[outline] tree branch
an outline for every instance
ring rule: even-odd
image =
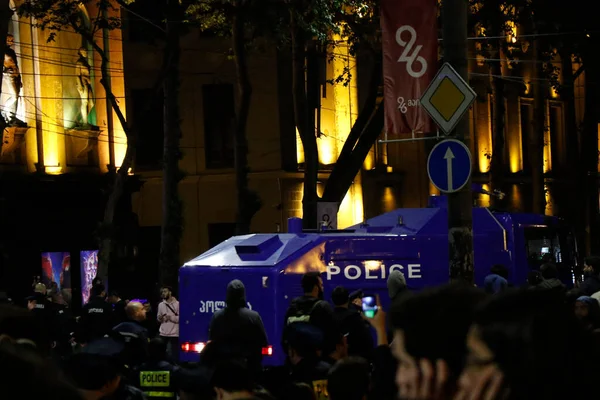
[[[339,197],[339,193],[345,185],[339,177],[343,175],[353,162],[353,152],[368,125],[372,119],[372,116],[377,104],[377,99],[382,78],[381,57],[374,57],[375,61],[371,74],[369,90],[368,96],[344,144],[340,155],[326,184],[323,196],[324,201],[332,201]]]
[[[384,102],[382,101],[371,115],[352,153],[349,155],[344,168],[338,168],[335,176],[331,174],[326,187],[327,192],[323,197],[323,201],[341,203],[348,190],[351,186],[356,176],[360,170],[364,160],[383,129],[384,117]],[[329,189],[329,181],[335,182]]]
[[[585,66],[586,65],[582,64],[573,75],[573,81],[577,80],[582,73],[585,72]]]

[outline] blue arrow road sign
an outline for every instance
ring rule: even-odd
[[[472,160],[470,151],[465,144],[460,141],[453,139],[447,139],[437,144],[431,151],[428,158],[427,169],[428,175],[434,186],[442,192],[449,193],[457,192],[467,184],[472,172]]]

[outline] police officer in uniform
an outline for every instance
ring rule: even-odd
[[[79,341],[85,343],[105,336],[110,333],[111,329],[114,325],[112,306],[105,301],[106,294],[104,285],[94,285],[91,290],[91,297],[88,303],[83,306],[81,318],[79,322],[80,335],[79,336]]]
[[[119,324],[112,329],[112,336],[118,338],[125,343],[126,362],[129,367],[139,365],[147,361],[149,337],[148,330],[142,324],[146,319],[146,308],[139,302],[133,301],[128,303],[125,309],[128,319],[128,321]]]
[[[122,359],[124,348],[124,344],[112,338],[106,337],[92,341],[85,346],[80,353],[72,355],[67,361],[64,369],[66,374],[81,393],[83,398],[101,398],[105,400],[145,400],[143,393],[138,389],[127,383],[125,378],[126,370]]]
[[[305,383],[312,387],[317,400],[324,400],[328,398],[327,391],[327,382],[328,372],[331,366],[320,358],[321,350],[324,346],[324,336],[321,330],[310,323],[303,322],[299,322],[288,325],[285,329],[284,336],[286,340],[284,343],[284,348],[288,355],[288,359],[290,366],[290,377],[292,382],[299,383]]]
[[[42,330],[43,338],[42,340],[45,348],[44,350],[54,347],[57,337],[57,320],[55,311],[47,299],[46,292],[46,286],[41,283],[37,283],[35,286],[33,295],[27,298],[28,304],[28,308],[35,318]]]
[[[52,295],[52,299],[49,303],[55,315],[57,323],[54,333],[56,337],[56,342],[55,353],[60,357],[64,357],[70,354],[72,350],[71,341],[72,335],[76,328],[75,323],[75,319],[67,303],[64,299],[61,292],[56,292]]]
[[[138,382],[138,386],[144,393],[148,399],[154,399],[175,398],[178,389],[174,381],[174,377],[179,373],[179,367],[175,366],[167,361],[167,344],[162,338],[156,338],[151,340],[148,346],[148,362],[141,365],[136,369]]]

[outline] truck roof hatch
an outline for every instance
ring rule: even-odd
[[[235,245],[236,252],[242,261],[255,261],[268,259],[273,253],[275,251],[280,248],[283,244],[278,235],[252,235],[252,236],[242,241]]]

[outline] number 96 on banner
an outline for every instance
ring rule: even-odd
[[[420,99],[411,99],[405,100],[405,98],[403,97],[398,97],[397,100],[398,105],[398,109],[402,114],[406,114],[406,111],[407,113],[409,107],[417,107],[420,103]]]

